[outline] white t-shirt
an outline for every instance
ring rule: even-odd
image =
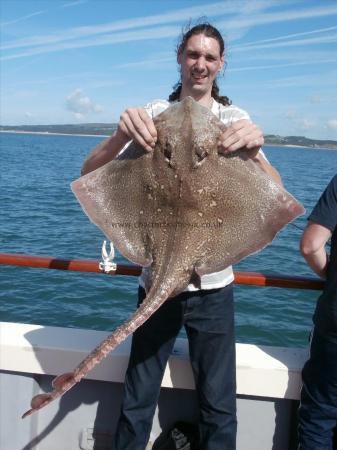
[[[224,106],[213,99],[211,110],[225,125],[229,125],[241,119],[251,120],[247,112],[234,105]],[[231,265],[223,270],[209,274],[203,275],[201,278],[201,289],[206,290],[224,287],[234,281],[234,275]],[[153,102],[149,103],[144,108],[152,119],[170,106],[169,102],[165,100],[154,100]],[[143,268],[142,274],[139,278],[139,283],[143,288],[145,284],[144,281],[146,268]],[[193,291],[200,290],[193,284],[189,284],[185,290],[186,291]],[[261,154],[265,157],[264,153],[260,150]]]

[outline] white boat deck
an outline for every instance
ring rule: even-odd
[[[22,421],[21,416],[28,408],[32,396],[51,389],[51,377],[72,370],[109,333],[98,331],[0,322],[0,448],[15,450],[77,450],[110,449],[115,429],[122,397],[122,385],[129,355],[130,339],[123,343],[103,360],[88,376],[69,392],[45,408]],[[296,446],[296,411],[301,385],[301,369],[308,353],[305,349],[299,349],[237,344],[238,450],[294,450]],[[155,441],[161,432],[178,420],[197,421],[197,404],[192,373],[189,361],[186,339],[178,339],[166,369],[159,401],[154,420],[150,443]]]
[[[0,322],[0,342],[1,346],[0,361],[0,370],[51,375],[57,375],[72,369],[97,345],[109,334],[101,331],[55,327],[46,327],[35,325]],[[236,344],[237,358],[237,393],[243,395],[251,395],[259,397],[266,397],[292,399],[298,399],[301,383],[301,369],[307,357],[307,349],[301,349],[251,345],[247,344]],[[163,388],[194,389],[194,382],[189,362],[187,340],[178,338],[173,353],[169,361],[162,384]],[[87,375],[88,379],[112,382],[123,382],[129,354],[130,344],[129,338],[110,354],[103,362]]]

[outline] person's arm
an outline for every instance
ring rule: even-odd
[[[302,237],[300,244],[300,249],[301,253],[312,270],[319,276],[324,279],[326,278],[328,260],[328,256],[325,249],[325,246],[332,234],[329,229],[321,225],[311,221],[309,221],[307,226],[304,231]]]
[[[107,163],[116,157],[119,152],[126,144],[130,139],[128,136],[119,136],[116,131],[114,134],[96,146],[88,156],[84,162],[81,171],[81,175],[84,175],[98,168]]]
[[[93,150],[86,159],[81,170],[81,175],[84,175],[100,167],[115,158],[122,148],[131,140],[138,142],[144,148],[149,151],[154,147],[157,137],[157,133],[153,121],[146,112],[144,108],[130,108],[122,113],[116,132],[111,136],[97,146]]]
[[[221,136],[218,144],[220,151],[226,154],[227,153],[242,149],[247,150],[247,156],[251,159],[280,186],[283,186],[280,174],[259,151],[264,143],[264,139],[262,130],[248,119],[240,119],[230,125]]]
[[[281,177],[279,173],[274,166],[272,166],[269,162],[261,153],[257,152],[256,156],[251,155],[250,158],[251,159],[266,173],[279,185],[283,187],[283,183]],[[250,151],[249,149],[248,152]]]

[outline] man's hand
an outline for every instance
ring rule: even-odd
[[[144,148],[149,151],[153,149],[156,143],[157,137],[157,132],[152,119],[148,115],[144,108],[129,108],[121,114],[116,134],[116,137],[124,140],[131,139],[137,142]]]
[[[247,150],[247,156],[250,158],[255,158],[259,150],[264,143],[264,140],[262,130],[256,125],[245,119],[241,119],[229,126],[220,137],[218,144],[219,152],[226,154],[235,151],[239,149],[243,149]]]
[[[264,140],[262,130],[256,125],[246,119],[242,119],[235,122],[228,127],[221,136],[218,143],[218,149],[219,153],[228,154],[237,150],[242,149],[246,151],[245,156],[253,161],[279,185],[283,186],[281,178],[277,170],[268,162],[266,158],[258,152],[264,143]]]

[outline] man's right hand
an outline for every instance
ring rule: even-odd
[[[124,139],[128,138],[133,140],[140,144],[145,150],[151,151],[155,146],[157,139],[157,132],[153,121],[146,112],[144,108],[129,108],[121,114],[116,133],[116,137],[122,138],[124,135]]]

